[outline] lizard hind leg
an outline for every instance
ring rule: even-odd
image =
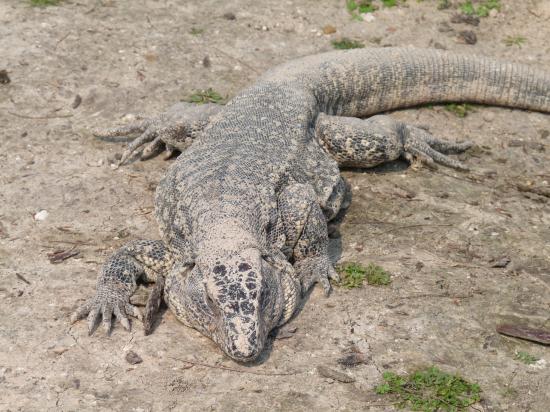
[[[136,290],[138,280],[142,279],[149,282],[162,281],[164,275],[173,264],[172,258],[161,241],[140,240],[128,243],[112,255],[106,262],[102,268],[97,281],[96,294],[76,310],[71,317],[71,324],[87,316],[88,323],[88,332],[92,335],[100,315],[102,319],[102,323],[106,333],[110,332],[113,314],[121,323],[125,329],[130,330],[129,316],[137,317],[140,321],[143,317],[139,309],[130,303],[130,297]]]
[[[454,143],[438,139],[422,128],[410,126],[385,115],[377,115],[365,120],[355,118],[331,116],[320,113],[315,126],[315,134],[322,146],[333,156],[340,166],[346,166],[368,168],[403,157],[411,163],[420,162],[431,166],[437,163],[449,167],[462,170],[469,170],[466,166],[457,160],[446,155],[462,153],[472,146],[471,142]]]

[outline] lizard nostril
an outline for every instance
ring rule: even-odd
[[[211,298],[209,294],[206,294],[206,301],[208,305],[208,306],[212,308],[214,306],[214,302],[212,298]]]

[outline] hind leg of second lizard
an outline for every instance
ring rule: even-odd
[[[332,116],[320,114],[315,125],[315,134],[320,143],[335,159],[342,166],[362,167],[366,168],[403,157],[410,162],[418,161],[431,165],[437,163],[450,167],[463,170],[469,170],[466,166],[457,160],[446,155],[463,152],[472,146],[471,142],[454,143],[438,139],[423,129],[407,125],[386,115],[378,115],[364,120],[355,118]]]
[[[118,163],[120,165],[127,161],[130,157],[144,146],[147,145],[143,150],[141,157],[142,161],[158,153],[164,144],[167,152],[166,158],[170,157],[176,149],[182,151],[186,149],[199,135],[209,122],[211,117],[218,113],[220,106],[215,104],[198,105],[182,102],[172,106],[165,112],[155,117],[141,118],[127,125],[102,129],[96,129],[91,132],[97,137],[110,140],[120,137],[125,137],[137,134],[139,135],[129,143]]]
[[[128,315],[142,319],[142,316],[138,308],[130,304],[130,297],[136,290],[138,280],[155,281],[160,280],[163,286],[164,276],[173,265],[173,260],[162,241],[140,240],[128,243],[112,255],[103,266],[97,281],[96,294],[76,310],[71,317],[72,323],[87,316],[89,334],[93,333],[100,315],[106,333],[110,332],[113,314],[117,317],[126,330],[130,330]]]

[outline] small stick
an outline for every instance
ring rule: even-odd
[[[258,74],[259,72],[260,74],[259,70],[243,61],[231,55],[216,47],[212,46],[211,45],[212,48],[221,54],[235,61],[236,61],[246,67],[250,70]]]
[[[14,116],[22,118],[31,119],[45,119],[62,118],[66,118],[71,117],[74,115],[72,114],[58,115],[38,116],[32,116],[19,114],[14,112],[8,111],[8,113]]]
[[[459,299],[463,299],[472,298],[474,294],[466,295],[451,295],[448,293],[444,293],[442,294],[426,294],[412,295],[406,296],[396,297],[396,299],[414,299],[419,298],[432,297],[436,298],[439,297],[444,298]]]
[[[238,369],[220,365],[213,365],[200,362],[193,361],[172,357],[172,359],[176,360],[196,366],[201,366],[209,368],[230,371],[240,373],[245,373],[264,376],[287,376],[299,374],[304,372],[279,373],[274,373],[257,371],[249,370]]]
[[[61,39],[59,39],[55,45],[54,50],[57,49],[57,48],[61,42],[67,38],[71,33],[72,32],[70,32],[66,33]]]
[[[15,273],[16,277],[18,278],[25,283],[29,285],[31,284],[27,279],[18,273]]]
[[[454,226],[451,224],[414,224],[416,225],[401,226],[395,227],[391,229],[381,232],[380,232],[375,235],[380,235],[388,233],[397,230],[413,228],[422,227],[445,227]]]

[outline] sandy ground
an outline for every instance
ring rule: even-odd
[[[271,66],[299,56],[330,50],[330,40],[344,36],[363,41],[368,46],[433,46],[488,55],[550,69],[550,2],[504,0],[499,15],[482,19],[479,27],[450,23],[451,10],[437,10],[436,1],[409,1],[408,6],[377,11],[373,22],[351,20],[343,1],[121,1],[66,1],[58,7],[36,8],[24,1],[4,0],[0,3],[0,69],[7,70],[12,83],[0,85],[0,409],[14,411],[296,410],[393,410],[386,400],[372,392],[385,369],[402,373],[430,364],[480,383],[484,397],[475,410],[548,411],[550,378],[548,348],[497,335],[495,325],[515,320],[537,327],[550,327],[550,216],[547,196],[518,191],[518,183],[548,191],[550,116],[498,108],[479,108],[462,120],[440,106],[397,111],[394,116],[411,123],[427,125],[438,136],[474,140],[480,147],[460,157],[474,169],[470,175],[443,168],[414,170],[399,162],[373,171],[344,171],[353,188],[353,203],[343,221],[335,246],[341,249],[341,261],[375,262],[393,273],[393,283],[386,288],[336,289],[328,300],[315,288],[303,310],[289,325],[297,330],[287,339],[274,340],[262,364],[248,368],[233,364],[208,339],[178,323],[167,310],[153,335],[145,337],[137,322],[130,334],[117,325],[110,338],[100,331],[88,338],[84,321],[71,326],[67,316],[92,293],[100,265],[109,254],[130,239],[159,237],[152,213],[152,193],[168,164],[159,158],[114,170],[109,166],[124,146],[94,140],[87,128],[117,124],[132,112],[156,113],[197,90],[212,87],[229,97]],[[367,363],[344,370],[336,361],[352,346],[364,353]],[[355,383],[338,383],[317,373],[317,366],[331,367],[355,378]],[[74,248],[80,254],[57,265],[49,262],[48,253]],[[515,351],[525,351],[543,360],[530,367],[515,359]],[[479,41],[473,46],[456,40],[460,30],[474,30]],[[521,34],[526,40],[522,47],[505,45],[504,38]],[[132,349],[144,362],[132,366],[124,357]],[[512,260],[506,268],[490,267],[503,256]],[[330,23],[338,32],[325,36],[320,30]],[[33,216],[44,209],[49,215],[39,222]],[[184,359],[215,366],[191,366]],[[78,94],[82,100],[77,109],[72,106]],[[211,65],[203,65],[206,55]]]

